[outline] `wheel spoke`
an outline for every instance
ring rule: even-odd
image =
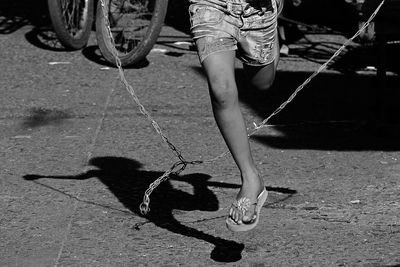
[[[115,39],[116,50],[122,55],[128,54],[138,46],[143,37],[147,32],[151,19],[152,13],[149,9],[149,0],[124,0],[123,3],[112,0],[109,8],[111,19],[115,22],[112,28],[112,32]]]
[[[90,36],[93,18],[94,14],[93,9],[95,0],[47,0],[49,8],[50,16],[53,26],[54,31],[63,46],[73,49],[81,49],[86,43]]]
[[[102,14],[96,22],[96,27],[103,29],[100,31],[96,31],[96,35],[100,49],[105,59],[111,63],[115,64],[115,48],[120,59],[122,65],[132,64],[141,60],[147,55],[154,44],[161,29],[162,24],[167,8],[168,0],[103,0],[107,10],[102,9],[98,4],[98,13]],[[109,31],[110,30],[113,37],[113,41],[110,40]],[[105,16],[109,18],[108,23],[103,21]],[[105,27],[110,25],[110,29]]]
[[[82,29],[85,24],[85,22],[87,14],[88,5],[86,0],[62,0],[61,3],[62,15],[64,19],[67,29],[70,33],[72,37],[78,34]]]

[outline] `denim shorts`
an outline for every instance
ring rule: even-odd
[[[275,60],[276,55],[277,35],[277,18],[282,6],[283,1],[277,0],[192,0],[189,9],[192,36],[197,47],[199,57],[201,62],[209,55],[216,52],[229,51],[236,50],[236,56],[245,64],[256,66],[261,66],[269,64]],[[277,1],[281,5],[277,7]]]

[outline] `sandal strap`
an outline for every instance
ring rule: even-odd
[[[248,211],[251,206],[256,205],[257,205],[257,202],[253,203],[251,203],[249,198],[245,197],[243,197],[238,200],[234,202],[234,206],[241,211],[242,211],[243,215],[246,211]]]

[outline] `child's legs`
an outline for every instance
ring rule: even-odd
[[[242,185],[237,198],[248,197],[252,203],[257,202],[257,197],[263,189],[263,183],[259,176],[251,155],[249,142],[243,117],[239,105],[237,88],[235,80],[234,71],[235,52],[237,49],[237,41],[238,25],[242,24],[239,18],[231,16],[212,6],[194,4],[190,6],[189,10],[191,15],[192,28],[192,32],[198,51],[199,57],[207,76],[213,111],[216,122],[227,145],[241,173]],[[230,216],[238,222],[242,217],[241,212],[236,209],[230,209]],[[254,205],[246,215],[251,218],[254,211]]]
[[[244,65],[244,69],[246,73],[246,75],[252,87],[258,90],[266,90],[270,88],[273,84],[275,78],[276,68],[275,64],[271,62],[271,64],[264,66],[254,66]]]
[[[234,69],[235,51],[225,51],[211,54],[202,63],[207,76],[214,115],[218,126],[230,150],[235,161],[239,168],[242,175],[242,180],[258,178],[258,173],[252,158],[245,123],[239,105],[237,88],[234,73]]]
[[[263,189],[264,185],[252,158],[247,132],[242,114],[239,105],[237,88],[234,73],[234,69],[235,51],[222,51],[211,54],[205,58],[202,64],[207,76],[212,104],[213,111],[216,122],[227,145],[241,173],[242,186],[238,194],[237,198],[246,197],[250,199],[251,203],[257,202],[257,197]],[[251,207],[244,216],[241,211],[231,208],[230,215],[235,221],[250,221],[253,217],[255,205]]]
[[[283,0],[275,0],[273,3],[273,12],[265,12],[265,14],[255,14],[250,17],[244,19],[244,25],[238,45],[239,52],[238,57],[242,60],[247,77],[253,87],[259,90],[265,90],[270,88],[274,81],[277,67],[279,60],[279,42],[277,18],[283,6]]]
[[[279,40],[276,33],[275,37],[273,53],[274,55],[274,61],[267,65],[256,66],[245,64],[243,66],[247,77],[252,87],[258,90],[266,90],[270,88],[273,84],[275,79],[276,72],[279,61],[280,56],[279,55]]]

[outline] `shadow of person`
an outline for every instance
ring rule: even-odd
[[[208,181],[212,176],[198,173],[181,176],[171,176],[170,180],[178,180],[189,184],[184,187],[192,186],[194,194],[190,194],[173,187],[169,181],[165,181],[159,185],[151,197],[151,210],[145,217],[140,213],[139,206],[142,201],[143,193],[154,180],[162,175],[162,172],[147,171],[141,170],[142,164],[135,160],[119,157],[97,157],[90,160],[89,165],[96,168],[77,175],[68,175],[62,176],[29,174],[22,177],[26,180],[36,180],[41,178],[62,179],[83,180],[95,177],[101,181],[117,198],[124,206],[138,216],[144,217],[157,226],[177,234],[202,240],[216,245],[210,256],[213,260],[221,262],[234,262],[240,260],[244,245],[236,242],[213,236],[182,224],[173,215],[174,210],[192,211],[196,210],[207,211],[216,211],[219,207],[217,198],[213,192],[208,188]],[[235,184],[230,186],[237,187]]]

